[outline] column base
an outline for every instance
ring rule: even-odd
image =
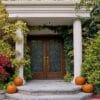
[[[23,85],[27,84],[26,83],[26,80],[24,78],[23,80]]]
[[[23,85],[26,84],[26,80],[22,77],[19,75],[19,76],[23,81]]]
[[[71,82],[73,84],[75,84],[75,76]]]

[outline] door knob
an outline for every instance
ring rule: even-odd
[[[45,56],[43,62],[44,60],[44,67],[46,64],[46,58]]]
[[[49,57],[47,55],[46,59],[47,67],[49,63]]]
[[[49,59],[47,55],[45,58],[44,56],[44,65],[48,65],[49,61],[48,59]]]

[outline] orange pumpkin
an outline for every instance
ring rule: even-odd
[[[13,84],[9,84],[7,87],[6,92],[12,94],[12,93],[16,93],[17,89],[15,85]]]
[[[14,84],[17,86],[19,86],[23,85],[23,81],[22,78],[18,77],[17,76],[14,80]]]
[[[75,84],[80,85],[86,84],[84,83],[86,82],[84,77],[80,76],[79,76],[75,78]]]
[[[86,84],[82,86],[82,88],[83,92],[90,93],[92,93],[94,89],[92,84]]]

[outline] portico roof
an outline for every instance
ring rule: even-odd
[[[30,25],[45,25],[43,24],[50,25],[71,25],[73,22],[73,20],[79,17],[84,17],[86,18],[90,16],[89,13],[89,11],[86,11],[86,9],[84,7],[78,11],[74,8],[76,8],[76,2],[80,1],[78,0],[3,0],[3,2],[6,6],[6,8],[9,14],[9,20],[11,21],[20,20],[20,19],[25,21]]]

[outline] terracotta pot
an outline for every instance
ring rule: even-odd
[[[80,76],[79,76],[75,78],[75,84],[80,85],[84,85],[85,83],[86,82],[84,77]]]
[[[92,84],[86,84],[82,86],[82,88],[83,92],[88,93],[92,93],[94,89]]]
[[[17,86],[19,86],[23,85],[23,81],[22,78],[18,77],[17,76],[14,80],[14,84]]]
[[[13,84],[11,84],[7,86],[6,92],[12,94],[12,93],[16,93],[17,89],[15,85]]]

